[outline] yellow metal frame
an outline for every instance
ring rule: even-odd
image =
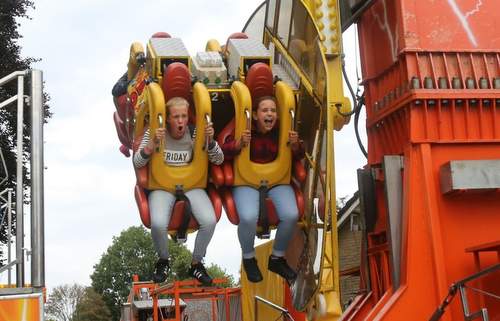
[[[327,122],[326,167],[325,220],[323,238],[323,244],[319,292],[326,298],[326,313],[325,320],[338,320],[342,312],[340,301],[339,262],[338,235],[337,227],[335,178],[334,145],[334,130],[339,130],[349,121],[349,117],[345,117],[339,114],[338,108],[345,113],[349,112],[351,108],[349,100],[344,96],[342,78],[341,38],[338,0],[331,0],[327,5],[329,12],[325,13],[321,8],[323,1],[308,1],[309,9],[316,14],[312,16],[320,32],[320,38],[324,44],[326,38],[322,32],[325,23],[319,21],[326,13],[330,19],[330,29],[332,33],[331,41],[335,40],[336,44],[327,49],[323,44],[323,57],[326,68],[327,86]]]
[[[351,112],[351,105],[349,99],[344,96],[342,77],[341,37],[338,0],[297,0],[302,4],[314,22],[318,33],[318,37],[321,41],[322,58],[326,73],[326,114],[327,118],[326,135],[326,164],[325,219],[322,227],[324,231],[323,238],[322,259],[319,279],[320,284],[317,290],[315,302],[310,303],[319,305],[317,293],[325,297],[326,304],[326,314],[320,320],[338,320],[342,312],[340,304],[339,262],[336,210],[334,147],[334,130],[339,130],[349,122],[349,117],[342,116],[338,111],[345,113]],[[294,70],[300,77],[303,88],[322,105],[319,97],[314,91],[314,87],[284,46],[268,29],[264,28],[265,43],[270,41],[289,63]],[[330,31],[330,37],[326,40],[325,32],[325,15],[327,15],[327,25]]]

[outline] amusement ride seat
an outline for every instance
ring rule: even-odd
[[[116,109],[113,115],[115,126],[119,140],[122,144],[119,149],[126,157],[130,157],[130,150],[132,149],[133,137],[134,102],[130,98],[127,89],[129,83],[136,74],[141,64],[145,63],[142,45],[138,43],[133,43],[130,50],[130,54],[128,66],[129,71],[123,75],[115,85],[112,90],[113,99]],[[150,37],[153,38],[170,38],[171,36],[165,32],[157,32]],[[142,87],[139,91],[142,91]]]
[[[193,146],[193,158],[190,164],[183,166],[171,166],[164,164],[162,152],[157,150],[153,155],[147,165],[136,170],[137,182],[135,188],[135,197],[142,222],[146,227],[150,229],[150,214],[147,194],[148,190],[163,189],[175,194],[184,189],[189,190],[193,188],[206,188],[215,211],[217,222],[220,218],[222,207],[221,199],[213,185],[207,183],[207,175],[199,175],[200,171],[207,173],[208,161],[205,150],[205,144],[203,135],[198,134]],[[197,83],[191,88],[191,77],[187,66],[177,61],[168,65],[163,74],[161,88],[148,92],[149,98],[153,100],[152,105],[156,104],[157,108],[153,107],[148,110],[150,127],[152,132],[156,127],[165,125],[163,119],[166,119],[165,108],[165,101],[172,97],[182,97],[190,102],[190,106],[194,106],[197,111],[193,114],[190,110],[190,123],[204,129],[205,122],[209,120],[210,114],[210,99],[204,85]],[[173,208],[168,230],[172,236],[176,236],[179,229],[185,226],[185,201],[177,200]],[[136,125],[136,132],[133,146],[134,153],[138,149],[145,131],[144,121],[146,111],[140,112],[139,110]],[[198,222],[191,215],[186,233],[198,229]],[[166,180],[160,179],[167,175]]]
[[[295,193],[299,214],[299,221],[304,215],[304,198],[300,186],[305,180],[306,173],[303,163],[299,161],[292,161],[290,148],[287,143],[288,135],[288,130],[293,129],[295,105],[295,99],[291,90],[284,82],[278,81],[274,89],[272,72],[269,66],[263,63],[255,63],[248,71],[246,79],[246,86],[237,81],[233,84],[231,93],[235,104],[236,117],[226,125],[217,138],[219,145],[223,144],[232,133],[236,136],[246,127],[251,128],[251,108],[252,102],[263,96],[276,96],[280,126],[279,150],[277,159],[271,163],[259,164],[251,162],[249,155],[249,147],[245,147],[234,160],[226,160],[219,166],[212,166],[211,173],[212,181],[219,186],[222,202],[228,218],[231,223],[239,225],[239,218],[231,190],[232,186],[247,185],[259,188],[261,182],[265,181],[268,188],[282,184],[291,184]],[[269,197],[265,199],[267,211],[267,222],[263,222],[263,218],[259,215],[257,230],[259,238],[267,238],[269,234],[268,228],[274,228],[280,223],[272,201]],[[241,174],[249,170],[245,175]],[[238,125],[242,127],[238,129]]]

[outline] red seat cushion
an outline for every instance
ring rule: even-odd
[[[232,161],[225,159],[221,165],[212,165],[212,179],[214,183],[218,186],[222,186],[223,185],[228,186],[232,186],[234,182],[233,170],[232,167]],[[233,119],[224,127],[222,131],[218,134],[217,139],[219,146],[222,146],[227,139],[229,135],[234,135],[235,120]],[[222,174],[222,177],[219,175]]]
[[[225,184],[224,174],[223,171],[222,166],[212,164],[210,167],[210,176],[213,183],[217,186],[221,186]]]
[[[298,182],[303,183],[304,183],[307,175],[307,173],[305,169],[305,167],[301,160],[294,160],[293,163],[293,172],[292,174],[294,178],[298,180]]]
[[[120,117],[120,119],[124,120],[128,117],[129,119],[133,119],[134,115],[134,110],[132,106],[128,103],[127,98],[127,93],[123,95],[117,97],[113,97],[113,99],[115,106],[117,112]]]
[[[170,231],[176,231],[181,225],[183,221],[184,215],[185,202],[183,201],[176,201],[172,210],[171,217],[168,227],[169,232]],[[198,224],[195,219],[191,216],[188,227],[190,229],[196,229],[198,228]]]
[[[152,38],[171,38],[170,34],[166,32],[158,32],[154,33],[151,37]]]
[[[140,216],[141,220],[143,224],[146,228],[150,228],[151,226],[150,216],[149,209],[148,200],[143,188],[138,185],[136,185],[134,189],[134,193]]]
[[[255,108],[255,102],[257,102],[260,97],[269,96],[273,96],[274,89],[273,86],[273,76],[271,68],[267,64],[263,63],[254,63],[249,69],[247,73],[246,80],[246,84],[250,92],[252,99],[253,108]]]
[[[126,127],[124,123],[116,111],[113,114],[113,118],[115,125],[117,135],[121,143],[129,148],[131,148],[131,142],[128,135]]]
[[[191,97],[191,75],[188,68],[185,64],[178,62],[173,62],[163,71],[162,89],[167,101],[173,97],[181,97],[189,101],[190,101]]]
[[[171,98],[176,97],[181,97],[185,99],[189,102],[190,106],[189,111],[189,124],[195,124],[194,110],[191,97],[192,86],[191,83],[191,74],[188,68],[185,64],[178,62],[171,63],[163,72],[162,89],[166,102]]]

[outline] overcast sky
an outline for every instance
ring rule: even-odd
[[[45,191],[46,283],[49,288],[66,283],[90,284],[89,275],[115,236],[128,227],[141,224],[133,194],[135,178],[131,162],[118,151],[119,142],[116,136],[112,115],[115,110],[110,92],[113,85],[126,69],[130,44],[135,40],[145,44],[154,32],[165,31],[175,37],[182,38],[191,55],[204,50],[207,39],[214,38],[223,44],[229,34],[240,30],[261,0],[222,0],[218,1],[188,0],[183,1],[151,0],[138,1],[120,0],[74,0],[68,1],[36,0],[36,9],[28,12],[33,20],[22,20],[20,31],[24,38],[20,41],[23,56],[31,56],[43,59],[33,66],[44,71],[45,91],[51,95],[50,105],[53,116],[45,127]],[[336,137],[337,196],[352,195],[357,188],[355,169],[364,165],[365,161],[357,146],[351,121]],[[217,227],[206,257],[206,263],[216,263],[238,277],[241,256],[235,228],[223,217]],[[345,45],[348,66],[354,66],[354,37],[351,31]],[[351,80],[355,82],[355,68],[349,68]],[[194,236],[190,235],[188,246],[192,250]]]

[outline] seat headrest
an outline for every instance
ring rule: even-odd
[[[257,101],[260,97],[267,96],[273,96],[273,76],[271,68],[267,64],[258,62],[252,65],[249,69],[247,73],[246,80],[246,84],[250,92],[251,96],[253,102]]]
[[[227,41],[229,41],[229,39],[248,39],[248,37],[245,33],[241,32],[237,32],[233,33],[229,36]]]
[[[171,38],[170,34],[166,32],[158,32],[154,33],[151,37],[152,38]]]
[[[224,54],[226,55],[227,53],[229,41],[231,39],[248,39],[248,37],[245,33],[239,32],[235,32],[230,35],[227,40],[223,50],[224,50]]]
[[[217,136],[217,141],[220,146],[221,146],[225,143],[228,136],[230,135],[234,135],[235,123],[235,119],[233,118],[220,132]]]
[[[189,101],[191,100],[191,76],[189,71],[186,65],[182,63],[178,62],[174,62],[169,65],[165,70],[163,74],[162,87],[163,92],[167,100],[173,97],[180,97],[184,98]]]

